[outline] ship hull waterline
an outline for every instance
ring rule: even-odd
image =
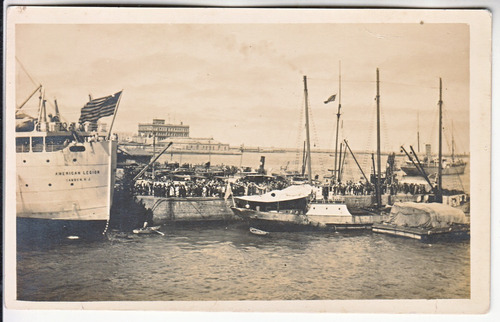
[[[311,214],[305,214],[298,212],[259,211],[251,209],[232,207],[232,210],[236,216],[247,222],[249,226],[268,231],[278,232],[303,231],[354,231],[369,230],[374,222],[380,222],[382,217],[371,215],[356,215],[333,213],[327,214],[323,213]]]
[[[71,145],[59,151],[49,152],[43,152],[17,153],[17,174],[16,205],[18,232],[21,238],[37,235],[45,234],[51,238],[57,234],[85,236],[98,235],[103,233],[109,220],[113,194],[116,170],[116,141],[82,142],[77,149],[70,149]]]
[[[458,166],[446,167],[442,169],[442,175],[459,175],[464,174],[466,165],[460,165]],[[421,176],[421,175],[417,168],[413,166],[402,166],[401,169],[408,176]],[[438,167],[429,167],[425,166],[423,167],[425,172],[428,176],[433,175],[437,175],[438,171]]]

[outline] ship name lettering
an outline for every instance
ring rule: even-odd
[[[78,182],[87,181],[91,181],[91,178],[89,177],[80,177],[78,178],[70,178],[65,180],[68,182]]]
[[[55,172],[55,175],[57,176],[61,176],[80,175],[91,175],[100,174],[100,170],[87,170],[83,171],[63,171]]]

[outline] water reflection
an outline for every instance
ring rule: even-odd
[[[20,248],[18,252],[18,299],[44,301],[77,301],[234,300],[275,300],[403,298],[470,298],[470,251],[468,242],[425,244],[412,240],[371,233],[367,231],[272,233],[268,238],[254,235],[240,225],[230,225],[222,227],[161,228],[166,235],[137,235],[112,232],[109,240],[94,242],[71,240],[44,248]]]

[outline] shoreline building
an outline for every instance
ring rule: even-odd
[[[153,119],[152,123],[138,123],[138,132],[139,136],[146,137],[151,137],[155,136],[158,141],[163,140],[168,138],[181,137],[189,137],[189,125],[185,125],[181,122],[180,124],[167,124],[164,119]]]
[[[138,123],[138,135],[130,137],[126,139],[122,139],[120,144],[121,150],[131,156],[138,156],[145,158],[159,152],[161,148],[172,142],[173,144],[168,153],[181,154],[242,154],[241,149],[237,148],[232,148],[229,144],[219,142],[212,137],[204,138],[193,138],[189,137],[189,125],[185,125],[181,122],[180,124],[167,124],[164,119],[155,118],[151,123]]]
[[[235,151],[230,148],[229,144],[219,142],[213,138],[176,138],[174,137],[159,141],[157,144],[165,147],[168,143],[173,142],[173,147],[172,145],[171,151],[186,153],[207,154],[211,153],[218,154],[234,154],[240,151]]]

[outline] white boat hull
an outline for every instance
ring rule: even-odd
[[[247,221],[252,225],[267,230],[296,230],[305,229],[334,230],[369,229],[373,223],[377,219],[370,215],[358,216],[353,216],[344,204],[311,203],[306,214],[300,212],[295,210],[273,211],[259,211],[251,209],[241,208],[232,208],[233,212],[239,217]]]
[[[69,146],[59,151],[51,152],[16,153],[16,209],[18,218],[27,218],[51,220],[76,221],[108,221],[112,202],[116,167],[116,142],[111,141],[81,143],[85,151],[76,152],[70,151]]]

